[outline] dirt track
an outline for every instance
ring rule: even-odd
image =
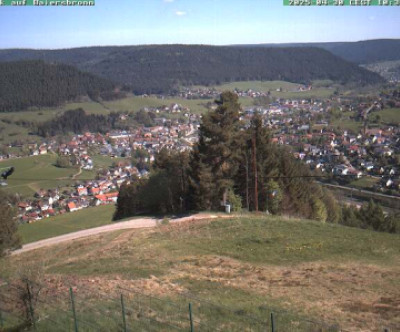
[[[126,229],[147,228],[155,227],[162,219],[150,218],[139,218],[103,226],[70,233],[63,235],[30,243],[25,245],[20,249],[13,251],[10,255],[16,255],[33,250],[61,243],[95,235],[103,233]],[[186,217],[174,219],[170,219],[170,223],[178,223],[182,222],[223,217],[213,214],[197,214]],[[225,217],[230,217],[227,214]]]

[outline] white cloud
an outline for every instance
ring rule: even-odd
[[[183,16],[187,14],[185,11],[177,11],[174,13],[178,16]]]

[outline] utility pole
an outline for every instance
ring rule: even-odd
[[[245,153],[245,158],[246,180],[246,205],[248,212],[250,208],[249,205],[249,165],[247,151]]]
[[[254,193],[255,211],[258,212],[258,178],[257,169],[256,150],[256,138],[255,133],[252,139],[252,155],[254,178]]]

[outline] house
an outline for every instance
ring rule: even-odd
[[[76,211],[79,209],[75,206],[77,205],[73,202],[71,202],[67,204],[67,211],[72,212]]]
[[[362,172],[354,168],[349,168],[347,174],[350,175],[351,175],[357,178],[361,178],[362,174]]]
[[[88,193],[91,195],[95,196],[96,195],[102,194],[102,190],[101,192],[100,188],[96,187],[89,187]]]
[[[48,151],[46,146],[41,146],[39,149],[39,153],[40,155],[44,155],[47,154]]]
[[[119,194],[118,192],[114,192],[112,193],[108,193],[104,195],[107,197],[107,198],[109,202],[113,202],[116,203],[118,198],[118,194]]]
[[[76,189],[78,197],[79,196],[86,196],[88,195],[88,191],[86,187],[81,186]]]
[[[349,170],[349,169],[346,165],[340,164],[342,165],[338,165],[334,166],[333,170],[332,171],[334,175],[347,175]]]
[[[48,210],[49,208],[49,206],[46,200],[41,200],[43,201],[39,201],[37,204],[37,205],[40,209],[42,211]]]
[[[95,204],[96,206],[101,205],[113,203],[116,203],[118,198],[118,192],[112,192],[114,193],[110,193],[98,195],[95,196]]]
[[[18,204],[18,208],[23,211],[28,211],[32,210],[32,206],[26,202],[21,202]]]

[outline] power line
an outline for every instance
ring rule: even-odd
[[[303,178],[322,178],[333,179],[345,177],[354,178],[366,177],[375,178],[396,178],[400,177],[400,174],[392,175],[378,175],[362,174],[358,175],[348,174],[343,174],[339,175],[335,174],[336,175],[309,175],[287,176],[267,176],[263,178],[270,179],[280,179]],[[8,180],[29,181],[35,182],[40,181],[100,181],[105,179],[82,178],[74,179],[69,179],[63,178],[65,179],[43,178],[27,178],[13,177]],[[130,178],[125,179],[129,180]]]

